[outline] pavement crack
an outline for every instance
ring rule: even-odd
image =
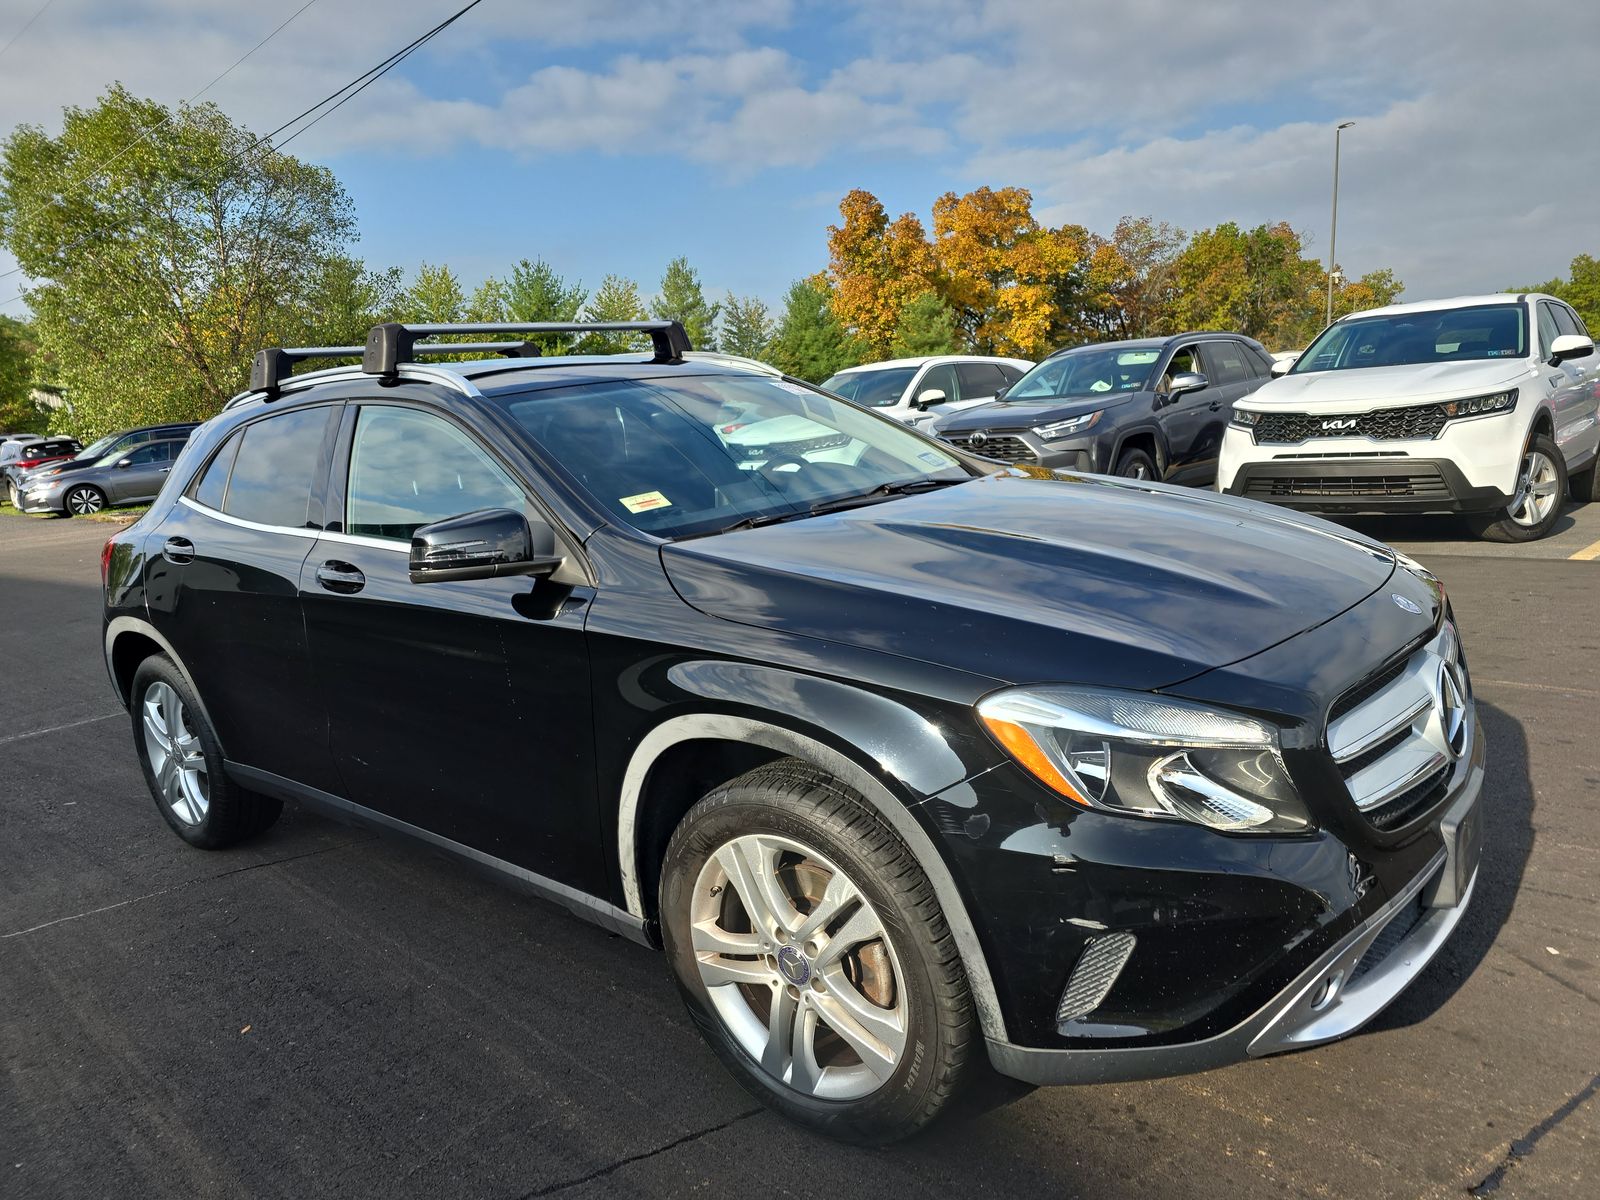
[[[0,940],[7,940],[40,931],[58,925],[82,919],[176,892],[184,889],[260,869],[284,864],[328,853],[373,840],[377,835],[353,838],[335,845],[234,868],[213,874],[190,879],[165,888],[67,916],[53,919],[28,928],[0,934]]]
[[[1498,1190],[1513,1167],[1532,1153],[1540,1141],[1600,1090],[1600,1074],[1597,1074],[1583,1087],[1550,1114],[1531,1128],[1523,1137],[1512,1140],[1498,1165],[1476,1184],[1470,1186],[1466,1189],[1471,1196],[1478,1197],[1489,1195]]]
[[[517,1200],[537,1200],[609,1175],[631,1164],[654,1157],[686,1144],[694,1142],[761,1113],[764,1109],[757,1107],[739,1113],[725,1121],[707,1128],[689,1133],[655,1148],[623,1158],[581,1176],[559,1182],[522,1194]]]
[[[1600,999],[1577,985],[1550,970],[1542,964],[1513,951],[1507,951],[1516,959],[1559,985],[1564,987],[1592,1003],[1600,1005]]]
[[[98,716],[80,719],[49,727],[0,737],[0,746],[19,741],[79,727],[120,717],[127,717],[126,712],[119,711]]]

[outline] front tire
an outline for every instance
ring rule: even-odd
[[[1149,454],[1139,449],[1128,449],[1119,457],[1115,472],[1118,476],[1147,481],[1152,481],[1158,479],[1156,464]]]
[[[1575,503],[1584,504],[1600,500],[1600,460],[1600,456],[1586,468],[1569,476],[1569,489],[1571,498]]]
[[[99,489],[89,485],[72,488],[63,498],[63,512],[69,516],[83,516],[96,514],[106,507],[106,497]]]
[[[941,1111],[959,1087],[977,1033],[971,999],[957,950],[930,884],[910,851],[864,801],[821,772],[789,759],[745,774],[696,803],[672,835],[663,866],[659,906],[667,956],[690,1014],[719,1058],[744,1087],[769,1107],[821,1133],[862,1144],[886,1144],[919,1131]]]
[[[1562,499],[1567,493],[1568,483],[1564,459],[1559,449],[1549,435],[1537,434],[1530,439],[1519,466],[1516,491],[1509,505],[1497,512],[1469,518],[1468,523],[1476,535],[1484,540],[1505,543],[1529,542],[1543,538],[1550,533],[1560,516]]]
[[[282,802],[240,788],[226,778],[221,746],[187,680],[166,655],[153,655],[138,665],[130,691],[132,724],[137,754],[153,799],[166,822],[187,843],[203,849],[223,849],[267,830],[281,815]]]

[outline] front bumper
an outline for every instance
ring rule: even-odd
[[[22,493],[19,497],[19,511],[26,513],[58,513],[64,511],[64,488],[56,488],[48,491],[34,491]]]
[[[1507,507],[1513,497],[1495,487],[1473,487],[1455,462],[1445,459],[1398,457],[1296,461],[1279,459],[1241,464],[1224,490],[1227,494],[1273,503],[1303,511],[1336,514],[1393,513],[1470,513],[1495,511]]]
[[[973,430],[938,430],[934,435],[967,452],[1006,463],[1033,465],[1064,471],[1093,473],[1109,471],[1110,467],[1103,462],[1099,439],[1093,435],[1046,441],[1028,430],[985,430],[982,442],[973,442]]]

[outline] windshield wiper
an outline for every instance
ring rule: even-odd
[[[765,526],[803,518],[813,515],[812,511],[805,509],[781,512],[757,514],[744,517],[723,526],[680,535],[672,540],[679,541],[711,536]]]
[[[809,507],[809,515],[815,515],[847,509],[872,503],[891,497],[935,490],[940,488],[970,481],[971,476],[959,478],[932,478],[926,477],[885,483],[866,492],[820,502]]]

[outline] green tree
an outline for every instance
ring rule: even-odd
[[[769,361],[789,375],[812,382],[820,382],[843,368],[864,361],[864,348],[851,338],[834,312],[831,303],[831,291],[824,276],[816,276],[793,283],[785,296],[784,308],[769,353]]]
[[[727,353],[757,359],[766,359],[776,328],[767,306],[760,298],[731,296],[727,300],[722,322],[721,347]]]
[[[1509,289],[1516,292],[1533,291],[1549,293],[1567,302],[1579,313],[1590,333],[1600,337],[1600,261],[1588,254],[1580,254],[1572,260],[1568,279],[1557,278],[1538,285]]]
[[[721,308],[720,304],[707,302],[697,273],[690,267],[686,258],[680,256],[671,260],[661,280],[659,293],[650,304],[651,315],[658,319],[678,320],[683,326],[695,350],[717,350],[717,321]]]
[[[47,426],[47,415],[33,400],[32,393],[37,381],[35,376],[36,348],[32,333],[26,324],[11,317],[0,315],[0,432],[43,432]]]
[[[511,320],[509,291],[505,283],[490,275],[474,290],[466,305],[466,320],[476,323],[506,322]]]
[[[401,298],[401,308],[404,321],[411,323],[452,323],[462,321],[466,310],[466,300],[459,279],[447,265],[436,266],[423,262],[419,267],[415,276]]]
[[[952,353],[957,347],[956,315],[950,306],[933,291],[925,291],[917,295],[902,309],[890,349],[892,357],[908,357]]]
[[[32,282],[26,293],[41,351],[55,364],[55,381],[72,401],[64,416],[81,436],[161,420],[206,418],[246,384],[251,356],[264,345],[282,344],[304,329],[330,258],[342,254],[355,231],[349,200],[330,172],[264,146],[212,105],[165,107],[113,85],[92,108],[67,108],[59,137],[27,124],[16,128],[0,149],[0,239]]]
[[[646,315],[637,283],[631,279],[615,275],[606,275],[584,311],[584,320],[591,322],[625,322],[646,320]],[[577,352],[585,354],[614,354],[639,349],[646,339],[641,335],[591,333],[583,336],[577,347]]]
[[[531,261],[523,258],[512,270],[505,284],[507,320],[522,322],[575,322],[589,294],[579,281],[569,282],[542,258]],[[533,339],[548,354],[568,353],[575,339],[565,335],[536,335]]]
[[[400,316],[404,291],[399,267],[372,273],[360,260],[342,254],[331,255],[323,264],[315,285],[309,290],[299,334],[285,330],[285,343],[307,345],[363,345],[371,326]]]
[[[1178,292],[1172,305],[1174,325],[1181,328],[1233,330],[1273,345],[1303,345],[1309,324],[1319,328],[1321,314],[1317,302],[1319,285],[1325,285],[1326,273],[1316,262],[1303,256],[1301,237],[1286,223],[1264,224],[1247,231],[1230,222],[1196,234],[1173,265]]]

